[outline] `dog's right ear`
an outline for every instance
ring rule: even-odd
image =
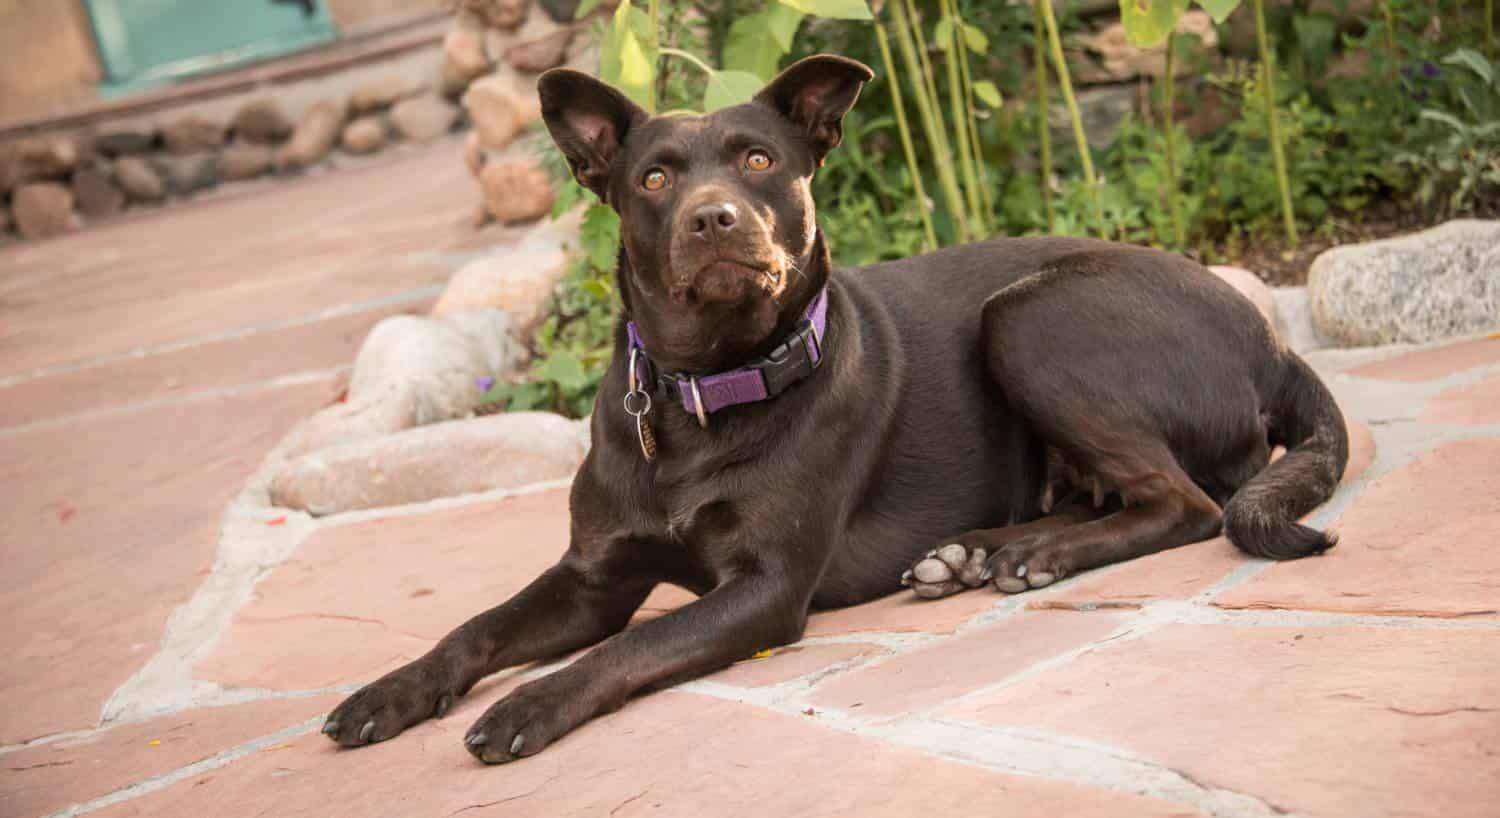
[[[569,69],[558,68],[547,71],[539,79],[538,89],[543,118],[554,142],[565,156],[578,182],[605,201],[611,164],[618,155],[629,130],[649,118],[648,114],[618,90],[584,73]]]

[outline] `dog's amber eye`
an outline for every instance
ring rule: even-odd
[[[752,150],[747,156],[745,162],[747,167],[753,171],[764,171],[769,169],[772,165],[772,161],[768,154],[761,150]]]
[[[658,191],[666,187],[668,182],[668,178],[664,171],[659,168],[653,168],[646,173],[642,181],[642,186],[649,191]]]

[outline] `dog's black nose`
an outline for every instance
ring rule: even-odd
[[[733,232],[738,220],[737,209],[733,204],[722,202],[703,205],[693,211],[689,220],[689,229],[694,235],[709,236],[724,236]]]

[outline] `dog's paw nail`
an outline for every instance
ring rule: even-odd
[[[1007,593],[1018,593],[1027,590],[1028,586],[1025,580],[1012,577],[999,577],[994,580],[994,584],[997,590]]]
[[[510,746],[509,751],[511,755],[518,755],[524,745],[524,735],[518,733],[513,740]]]
[[[326,735],[332,737],[336,737],[340,726],[338,721],[330,719],[325,723],[321,729],[321,732]]]
[[[953,577],[953,571],[947,564],[939,559],[924,559],[914,567],[913,572],[916,580],[925,583],[940,583],[949,580]]]
[[[980,582],[987,582],[991,580],[994,575],[992,570],[987,566],[982,569],[979,575]]]
[[[448,711],[452,702],[452,696],[445,694],[438,699],[435,708],[435,718],[442,718]]]
[[[938,553],[936,549],[928,551],[924,556],[924,559],[928,559],[936,557]]]
[[[469,734],[465,739],[465,744],[470,747],[478,747],[487,744],[487,734],[480,732]]]
[[[914,574],[912,570],[908,569],[901,575],[900,582],[905,587],[910,587],[913,583]]]
[[[1015,576],[1018,578],[1022,578],[1026,577],[1028,570],[1028,566],[1024,564],[1017,567]]]
[[[1028,578],[1028,581],[1031,587],[1038,588],[1048,585],[1055,581],[1056,577],[1053,573],[1044,571],[1033,572]]]
[[[368,742],[373,734],[375,729],[375,722],[371,720],[365,723],[361,729],[359,736],[360,741],[363,743]]]

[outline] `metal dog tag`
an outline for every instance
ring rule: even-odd
[[[657,445],[652,428],[647,418],[652,406],[650,395],[638,387],[636,363],[638,351],[632,349],[630,358],[629,389],[623,401],[625,411],[635,418],[638,437],[644,458],[649,464],[655,461],[657,454]],[[635,399],[635,405],[631,402]]]

